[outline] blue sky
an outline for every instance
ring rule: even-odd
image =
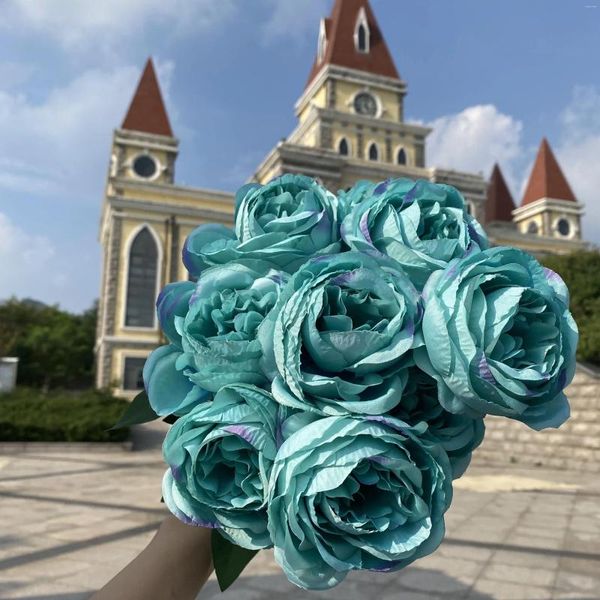
[[[97,233],[112,130],[120,125],[147,55],[155,57],[174,131],[181,141],[177,183],[232,191],[246,180],[271,147],[294,128],[293,104],[302,91],[314,55],[319,18],[329,13],[332,0],[106,0],[101,2],[0,0],[0,299],[12,295],[33,297],[77,312],[89,306],[99,293],[100,256]],[[586,205],[584,236],[600,244],[600,169],[596,166],[600,152],[600,9],[590,0],[370,0],[403,79],[407,82],[406,119],[434,126],[428,145],[427,164],[489,173],[494,161],[499,160],[518,203],[541,137],[547,135],[576,194]]]

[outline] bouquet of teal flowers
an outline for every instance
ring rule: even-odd
[[[264,185],[248,184],[236,194],[235,232],[221,225],[201,225],[187,238],[182,260],[194,280],[168,284],[157,300],[159,322],[169,343],[150,354],[144,369],[145,392],[132,404],[132,412],[144,409],[147,420],[158,415],[173,422],[162,447],[168,468],[163,479],[163,498],[170,511],[185,523],[213,529],[213,558],[222,590],[234,579],[257,550],[273,547],[275,558],[290,581],[308,590],[334,587],[352,570],[394,571],[434,551],[444,537],[444,515],[452,500],[452,480],[462,475],[484,435],[484,416],[489,413],[519,420],[535,429],[557,427],[569,417],[569,406],[563,391],[574,375],[578,330],[569,310],[568,290],[558,275],[518,248],[490,247],[481,225],[467,213],[462,195],[451,186],[407,179],[360,183],[336,196],[310,178],[287,174]]]

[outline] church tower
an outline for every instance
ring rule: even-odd
[[[175,162],[178,151],[178,140],[174,137],[164,103],[152,60],[148,59],[129,107],[120,129],[115,131],[113,139],[113,151],[111,159],[111,177],[116,177],[141,181],[161,183],[173,183]]]
[[[317,178],[333,192],[348,188],[361,178],[376,181],[399,177],[420,178],[453,185],[463,191],[473,216],[482,219],[486,196],[486,182],[480,175],[426,166],[426,138],[431,129],[421,125],[406,122],[404,107],[407,85],[401,78],[368,0],[335,0],[330,16],[321,20],[318,31],[316,54],[305,88],[295,106],[298,123],[293,132],[270,152],[255,172],[253,179],[262,184],[283,173],[303,173]]]
[[[582,237],[581,228],[581,218],[583,214],[583,205],[578,202],[558,163],[546,138],[543,138],[520,207],[513,212],[514,221],[519,231],[523,234],[552,240],[563,246],[565,252],[569,252],[581,244]]]
[[[142,388],[142,370],[147,355],[163,341],[156,317],[155,303],[159,292],[166,283],[188,277],[181,260],[181,250],[184,239],[194,227],[204,222],[216,222],[231,225],[233,220],[233,194],[178,186],[175,182],[175,163],[178,152],[178,142],[173,133],[152,61],[148,59],[122,124],[114,133],[100,227],[100,240],[103,260],[96,342],[96,385],[101,388],[112,387],[118,395],[132,396]]]

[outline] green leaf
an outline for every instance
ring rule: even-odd
[[[213,529],[211,537],[211,545],[214,568],[221,592],[225,591],[238,577],[258,551],[245,549],[232,543],[223,537],[217,529]]]
[[[110,430],[113,430],[128,427],[132,425],[140,424],[152,421],[159,418],[150,405],[148,397],[145,391],[143,391],[137,395],[127,407],[119,420]]]

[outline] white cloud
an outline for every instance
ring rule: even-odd
[[[16,88],[28,81],[36,69],[33,65],[16,61],[2,61],[0,64],[0,89],[8,90],[11,89]]]
[[[516,163],[522,158],[523,152],[521,137],[523,128],[522,123],[511,116],[502,113],[493,105],[476,105],[465,109],[459,113],[440,117],[426,124],[434,129],[427,139],[427,159],[429,165],[473,172],[480,172],[487,178],[495,162],[499,162],[506,178],[514,186],[516,179],[515,175]]]
[[[316,49],[316,43],[319,23],[321,18],[329,15],[330,0],[310,0],[306,2],[298,2],[298,0],[265,0],[269,17],[266,21],[263,28],[263,42],[270,43],[284,39],[291,39],[295,42],[303,41],[312,34]]]
[[[41,102],[21,93],[0,92],[0,237],[0,299],[15,294],[22,296],[30,295],[45,302],[59,302],[73,311],[88,307],[97,293],[99,260],[95,236],[95,229],[102,202],[104,183],[109,160],[112,129],[120,125],[140,74],[139,66],[125,66],[110,70],[89,69],[65,85],[52,89]],[[29,213],[41,206],[46,213],[53,202],[59,204],[46,234],[38,221],[36,231],[53,240],[53,247],[46,238],[30,234]],[[157,68],[167,99],[173,62],[157,61]],[[2,213],[4,207],[21,205],[17,220],[10,221]],[[68,208],[70,203],[77,208],[77,216]],[[76,221],[84,214],[89,216],[83,221]]]
[[[111,70],[88,70],[65,85],[51,90],[41,103],[21,93],[0,92],[0,188],[16,191],[54,193],[77,196],[80,201],[99,203],[109,153],[111,131],[122,119],[140,73],[139,67],[127,66]],[[163,62],[163,70],[172,70],[172,64]]]
[[[101,0],[97,1],[75,0],[34,1],[28,0],[6,0],[2,5],[2,17],[0,27],[9,30],[20,27],[40,33],[54,39],[67,49],[80,49],[85,48],[107,50],[117,40],[129,44],[132,38],[149,28],[158,25],[171,34],[188,33],[203,31],[227,19],[233,12],[234,0]]]
[[[427,151],[429,165],[481,173],[487,178],[495,161],[499,163],[518,204],[527,182],[538,146],[526,147],[522,141],[523,124],[510,115],[501,113],[494,105],[479,105],[466,108],[459,113],[440,117],[426,124],[434,129],[428,138]],[[561,131],[558,142],[554,147],[559,162],[578,199],[585,204],[586,213],[583,219],[583,233],[586,240],[600,244],[600,204],[598,198],[600,187],[600,170],[597,165],[600,154],[600,89],[590,86],[579,86],[574,89],[571,101],[560,116]]]
[[[585,215],[583,219],[583,233],[586,239],[600,245],[600,204],[599,200],[600,180],[600,170],[597,165],[600,154],[600,89],[590,86],[579,86],[574,89],[571,101],[561,115],[562,131],[561,141],[556,151],[557,158],[578,200],[585,204]]]
[[[41,286],[53,288],[44,290],[45,299],[59,290],[61,282],[48,276],[48,271],[55,261],[56,253],[54,246],[47,238],[40,236],[33,236],[18,227],[4,214],[0,212],[0,266],[0,301],[10,296],[39,298]]]

